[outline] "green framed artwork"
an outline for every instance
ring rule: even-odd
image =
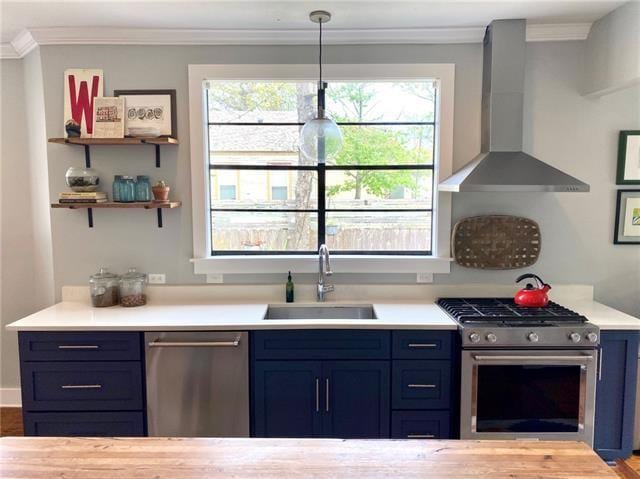
[[[622,130],[619,135],[618,161],[617,170],[617,184],[620,185],[640,184],[640,130]]]
[[[614,230],[614,244],[640,244],[640,190],[618,190],[617,195],[616,210]]]

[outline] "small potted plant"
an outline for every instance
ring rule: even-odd
[[[155,202],[169,202],[169,196],[170,188],[164,180],[159,180],[161,181],[156,182],[152,188],[153,193]]]

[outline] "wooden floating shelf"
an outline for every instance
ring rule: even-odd
[[[143,209],[156,209],[160,208],[165,209],[173,209],[181,206],[181,201],[171,201],[166,203],[156,202],[132,202],[128,203],[116,202],[88,203],[55,203],[51,204],[51,208],[76,209],[80,209],[93,208],[97,209],[101,208],[124,209],[130,209],[134,208]]]
[[[162,209],[173,209],[181,207],[181,201],[171,201],[169,202],[132,202],[128,203],[114,202],[90,203],[52,203],[50,208],[59,209],[86,209],[87,213],[89,227],[93,229],[93,209],[157,209],[157,223],[159,228],[163,228],[163,222]]]
[[[144,138],[136,137],[114,138],[76,138],[49,138],[49,143],[66,144],[70,144],[86,146],[109,145],[139,145],[143,144],[162,145],[179,144],[179,142],[176,138],[168,137],[154,137]]]

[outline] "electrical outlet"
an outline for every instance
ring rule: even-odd
[[[166,282],[166,275],[164,274],[155,274],[149,273],[148,276],[148,280],[149,284],[165,284]]]
[[[433,281],[433,274],[431,273],[417,273],[416,278],[416,282],[419,283],[432,283]]]
[[[206,282],[209,283],[223,283],[223,274],[211,273],[206,275]]]

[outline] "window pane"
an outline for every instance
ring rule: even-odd
[[[378,213],[356,212],[338,212],[326,214],[326,244],[331,250],[366,251],[431,251],[431,212],[398,212]]]
[[[433,164],[433,133],[434,129],[433,125],[411,126],[349,126],[341,125],[340,127],[343,137],[343,146],[332,164],[341,165],[385,165],[408,164]]]
[[[209,122],[304,122],[315,111],[316,99],[316,86],[313,81],[305,82],[242,81],[210,81],[207,92],[209,109]]]
[[[211,208],[282,209],[317,209],[317,175],[316,171],[276,170],[223,170],[211,169],[210,174]],[[234,187],[234,195],[232,198],[225,188]],[[223,196],[223,190],[227,192],[227,196]]]
[[[415,209],[419,208],[430,209],[432,205],[432,170],[328,170],[326,182],[326,209]]]
[[[394,82],[329,82],[326,94],[327,98],[327,112],[335,121],[362,122],[434,122],[435,100],[435,83],[431,80],[415,82],[404,81]]]
[[[317,217],[315,213],[264,212],[212,212],[212,248],[214,252],[231,251],[317,251]]]

